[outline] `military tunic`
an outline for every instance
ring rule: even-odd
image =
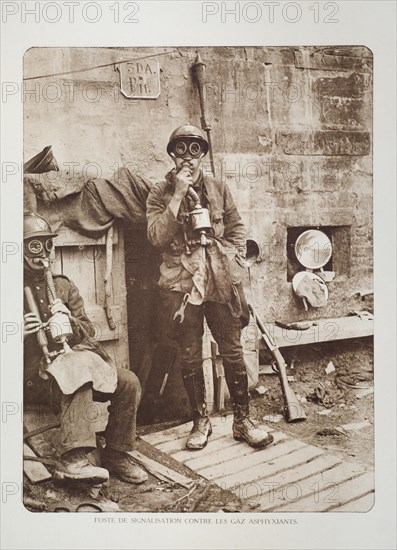
[[[73,380],[73,391],[63,392],[62,376],[57,383],[56,373],[45,380],[39,376],[39,365],[43,358],[43,353],[37,341],[37,333],[26,336],[24,343],[24,402],[37,404],[53,402],[59,404],[61,416],[61,440],[59,453],[62,454],[76,448],[96,448],[95,423],[92,418],[102,409],[95,408],[92,401],[112,402],[108,408],[109,416],[105,432],[106,441],[109,447],[122,451],[131,451],[135,448],[136,432],[136,416],[141,394],[140,384],[135,374],[125,369],[110,368],[105,361],[106,353],[94,338],[95,328],[87,316],[82,298],[76,285],[64,275],[52,275],[57,296],[70,311],[70,320],[74,335],[68,341],[73,351],[59,358],[70,356],[72,363],[75,356],[76,364],[86,351],[103,356],[95,364],[97,370],[89,381],[83,360],[80,379],[78,369],[75,369]],[[40,311],[41,319],[45,324],[50,318],[51,314],[47,290],[47,284],[43,273],[39,276],[30,276],[25,273],[25,285],[31,288]],[[46,330],[49,352],[60,350],[63,345],[53,342]],[[102,378],[108,376],[104,384]],[[97,391],[95,387],[100,387],[102,391]]]

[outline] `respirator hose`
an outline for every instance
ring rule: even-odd
[[[195,206],[201,206],[201,202],[199,197],[197,193],[193,188],[192,186],[189,186],[187,191],[186,196],[191,199],[194,203]]]
[[[51,305],[54,301],[55,301],[57,297],[54,283],[51,271],[49,267],[50,266],[47,266],[45,271],[45,275],[47,286],[47,293],[48,299]]]

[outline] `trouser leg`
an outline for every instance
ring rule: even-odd
[[[248,379],[243,356],[243,352],[240,340],[241,336],[240,319],[236,319],[231,315],[227,306],[223,304],[210,303],[206,303],[206,316],[209,327],[218,345],[220,353],[223,359],[226,380],[232,400],[234,413],[233,435],[236,440],[245,441],[254,448],[263,448],[272,443],[273,437],[254,423],[249,415]]]
[[[168,291],[162,291],[161,295],[164,308],[165,317],[164,322],[173,327],[172,335],[177,344],[180,355],[182,376],[185,388],[188,396],[194,419],[207,416],[207,412],[205,400],[205,387],[202,363],[202,339],[204,331],[203,323],[204,317],[203,306],[196,306],[188,303],[184,313],[184,319],[182,323],[173,320],[174,313],[180,308],[183,297],[183,293]]]
[[[136,423],[137,411],[141,396],[141,389],[139,381],[137,377],[133,372],[126,369],[117,369],[117,385],[114,394],[101,394],[101,401],[107,395],[111,402],[108,408],[109,417],[105,433],[107,447],[120,451],[130,452],[134,450],[136,446]]]
[[[203,326],[204,320],[202,306],[195,306],[189,304],[186,309],[184,322],[177,329],[177,340],[180,350],[182,366],[182,377],[191,407],[194,419],[207,416],[207,410],[205,398],[205,386],[202,359],[202,348]]]
[[[70,395],[62,394],[60,398],[61,414],[61,428],[60,455],[77,448],[96,448],[96,442],[95,424],[92,417],[93,392],[91,384],[86,384]]]
[[[91,384],[86,384],[72,394],[67,395],[62,393],[55,379],[50,375],[48,380],[44,380],[38,376],[38,364],[25,364],[24,379],[24,402],[37,405],[36,413],[45,419],[44,410],[39,409],[41,405],[50,404],[60,410],[60,439],[59,454],[60,456],[69,451],[79,448],[96,448],[95,424],[92,418],[93,392]]]
[[[117,385],[114,393],[109,394],[93,391],[91,384],[86,384],[70,395],[63,394],[55,380],[50,377],[51,383],[36,377],[33,382],[25,388],[25,400],[35,403],[50,402],[49,395],[53,395],[52,401],[60,404],[61,430],[60,455],[77,448],[96,448],[96,424],[98,408],[93,401],[106,401],[110,400],[111,404],[108,408],[109,417],[105,433],[108,446],[121,451],[131,451],[135,449],[136,435],[136,416],[141,394],[141,390],[139,380],[133,372],[125,369],[117,369]]]
[[[236,418],[246,418],[249,414],[249,404],[248,379],[244,361],[242,345],[241,344],[241,320],[232,316],[227,305],[208,301],[205,305],[205,314],[208,325],[215,340],[218,345],[219,351],[222,357],[226,381],[233,404],[234,413]]]

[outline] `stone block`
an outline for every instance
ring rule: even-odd
[[[373,54],[368,48],[360,46],[358,47],[341,46],[329,47],[319,48],[305,48],[295,49],[294,55],[295,57],[295,66],[298,68],[333,71],[348,71],[355,70],[365,72],[372,72],[373,60]]]
[[[286,155],[319,155],[326,156],[343,155],[360,156],[369,154],[371,141],[369,132],[357,132],[333,130],[323,130],[325,131],[303,132],[290,131],[286,132],[280,131],[276,133],[276,141],[277,145]]]

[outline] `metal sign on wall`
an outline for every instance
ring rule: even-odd
[[[115,70],[119,70],[120,80],[120,88],[121,92],[126,98],[135,99],[155,99],[159,97],[160,93],[160,66],[157,58],[146,59],[121,63],[115,65]]]

